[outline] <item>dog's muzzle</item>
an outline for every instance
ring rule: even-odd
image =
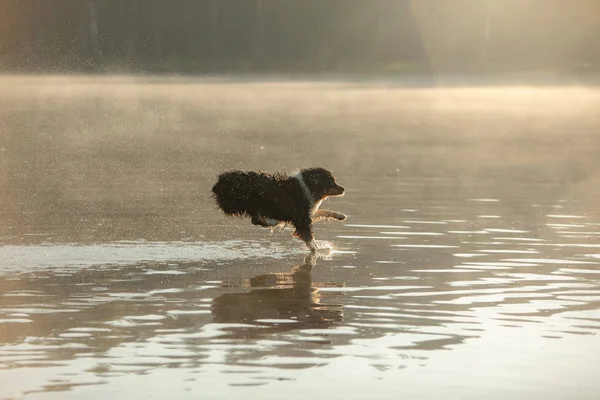
[[[327,195],[334,196],[339,196],[343,195],[345,191],[344,187],[337,185],[333,187],[328,189],[327,191]]]

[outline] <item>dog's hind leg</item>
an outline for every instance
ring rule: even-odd
[[[313,222],[315,222],[327,219],[335,219],[340,221],[344,221],[347,217],[346,215],[338,212],[323,209],[319,209],[313,214],[312,218]]]
[[[268,221],[264,217],[256,215],[253,215],[251,218],[251,222],[252,224],[264,227],[269,227]]]
[[[252,216],[251,220],[252,224],[260,226],[265,227],[273,228],[277,226],[282,222],[280,221],[275,219],[262,217],[263,216]]]

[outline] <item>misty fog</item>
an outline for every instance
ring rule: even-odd
[[[600,87],[600,7],[592,0],[403,1],[289,0],[142,0],[0,1],[0,246],[0,399],[231,398],[494,398],[595,399],[600,388],[594,370],[599,328],[600,197]],[[247,218],[226,218],[210,195],[218,173],[235,169],[286,173],[313,165],[327,168],[346,189],[345,197],[327,199],[323,206],[349,215],[347,221],[314,224],[315,237],[327,249],[313,254],[286,229],[272,231],[252,225]]]

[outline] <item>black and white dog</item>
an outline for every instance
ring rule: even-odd
[[[341,221],[346,220],[346,215],[333,211],[318,209],[324,199],[330,196],[343,196],[345,189],[337,184],[331,172],[321,168],[309,168],[301,170],[292,176],[284,174],[269,174],[251,171],[231,171],[220,174],[217,182],[212,189],[215,200],[224,213],[230,216],[250,216],[252,224],[267,227],[284,226],[290,224],[295,228],[294,236],[304,241],[309,248],[314,251],[316,247],[311,223],[325,219],[335,219]]]

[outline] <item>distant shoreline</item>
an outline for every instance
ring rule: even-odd
[[[229,82],[233,83],[256,82],[307,82],[340,83],[349,82],[389,86],[412,87],[418,88],[422,87],[499,86],[564,86],[575,85],[596,86],[600,85],[600,72],[575,74],[563,73],[552,73],[541,71],[502,73],[445,73],[441,74],[429,73],[325,73],[255,73],[183,73],[161,72],[157,73],[143,72],[130,73],[118,72],[113,73],[53,72],[37,73],[29,71],[2,71],[0,75],[0,83],[3,78],[70,78],[143,78],[148,79],[148,83],[183,83],[189,79],[200,80],[207,84],[213,81],[217,83]]]

